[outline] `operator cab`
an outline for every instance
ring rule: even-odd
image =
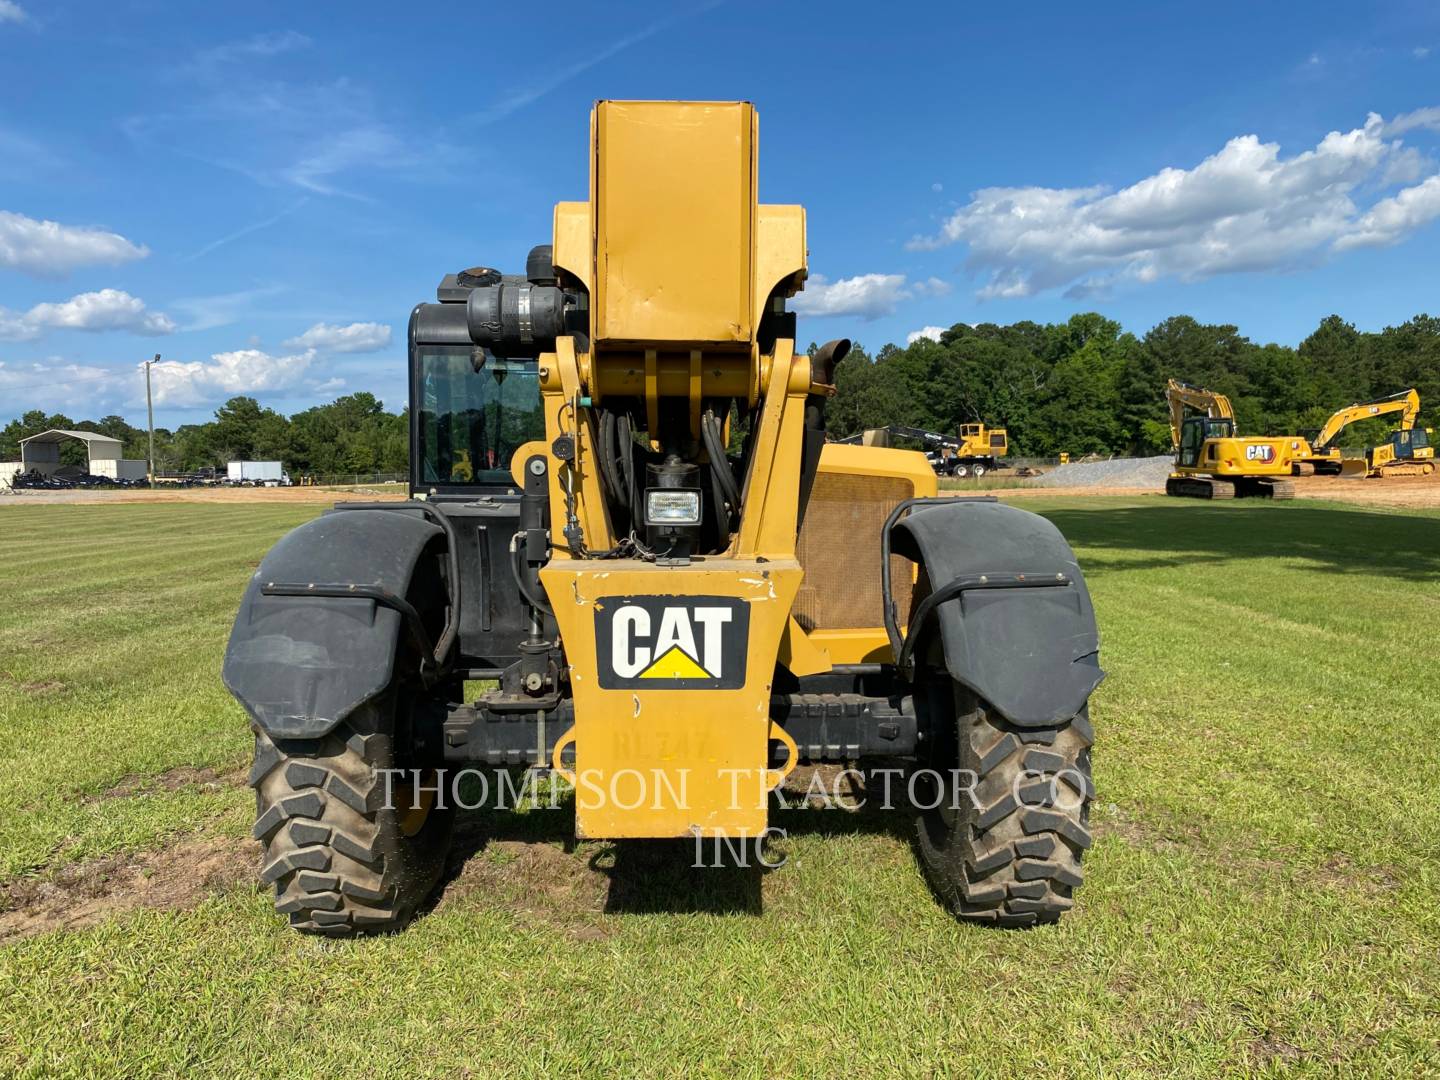
[[[1201,452],[1206,442],[1213,439],[1231,438],[1234,434],[1234,421],[1229,418],[1214,418],[1203,416],[1192,416],[1182,421],[1178,465],[1185,467],[1198,467]]]
[[[512,494],[515,489],[509,466],[514,452],[524,443],[545,437],[535,359],[504,359],[473,345],[436,345],[412,341],[410,358],[412,450],[411,493],[432,496],[473,493],[478,489]]]
[[[1400,460],[1422,456],[1419,452],[1424,450],[1430,446],[1426,428],[1414,428],[1406,431],[1398,430],[1392,433],[1388,441],[1393,448],[1395,459]]]
[[[479,268],[445,276],[437,290],[438,304],[420,305],[412,316],[409,329],[410,493],[438,506],[453,526],[462,597],[458,627],[458,662],[481,677],[492,677],[517,662],[521,643],[535,630],[514,586],[510,569],[512,539],[522,527],[522,497],[510,470],[512,457],[523,444],[545,437],[536,357],[497,355],[494,349],[471,342],[466,319],[469,293],[488,284],[516,288],[524,281]],[[553,631],[553,621],[546,615],[539,629]]]

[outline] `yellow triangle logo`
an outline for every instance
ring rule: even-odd
[[[672,647],[638,676],[643,679],[711,679],[715,678],[677,645]]]

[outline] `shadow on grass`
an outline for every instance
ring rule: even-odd
[[[904,810],[867,807],[857,810],[772,808],[768,821],[774,832],[763,843],[684,839],[607,841],[596,843],[586,863],[589,870],[608,878],[604,911],[611,914],[682,913],[762,915],[762,881],[765,874],[782,868],[790,853],[787,841],[798,836],[889,835],[907,841],[911,822]],[[433,908],[472,858],[479,857],[490,843],[560,845],[568,856],[577,854],[573,792],[556,800],[557,808],[542,807],[521,812],[491,808],[459,812],[445,872],[427,908]],[[799,801],[793,792],[788,797],[792,807]]]
[[[1044,513],[1076,548],[1122,553],[1127,556],[1085,566],[1087,574],[1218,564],[1238,559],[1303,558],[1324,572],[1381,576],[1434,583],[1440,576],[1440,518],[1263,502],[1213,504],[1175,500],[1145,507],[1048,509]]]

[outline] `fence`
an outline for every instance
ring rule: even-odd
[[[322,486],[353,486],[407,484],[409,478],[406,472],[376,472],[350,472],[291,475],[295,484]]]

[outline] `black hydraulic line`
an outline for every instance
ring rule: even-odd
[[[720,479],[726,498],[734,509],[738,511],[740,502],[740,493],[723,444],[723,429],[712,408],[707,408],[701,418],[701,431],[706,451],[711,460],[712,469]]]
[[[618,463],[616,459],[616,418],[613,412],[606,410],[601,414],[597,453],[607,492],[616,502],[622,502],[621,481]]]
[[[622,475],[622,504],[628,508],[633,507],[635,476],[634,455],[635,447],[632,430],[632,425],[628,415],[622,415],[617,418],[616,425],[617,444],[619,451],[619,464]]]
[[[512,544],[511,553],[511,564],[512,572],[522,596],[532,606],[553,617],[554,613],[553,608],[545,596],[534,594],[531,590],[531,585],[524,564],[524,551],[518,542]]]

